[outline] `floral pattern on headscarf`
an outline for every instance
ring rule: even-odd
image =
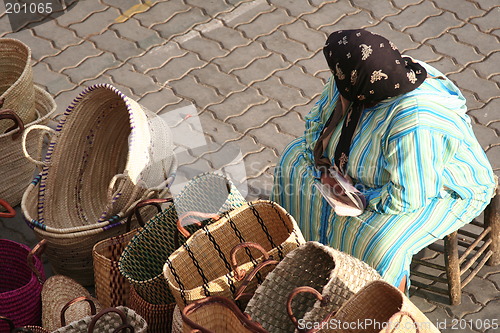
[[[366,104],[379,101],[411,91],[418,87],[425,79],[427,74],[424,68],[407,57],[403,57],[395,45],[385,38],[377,34],[361,29],[354,30],[344,30],[333,32],[329,37],[323,50],[328,64],[333,73],[338,88],[343,97],[350,101],[361,101]]]

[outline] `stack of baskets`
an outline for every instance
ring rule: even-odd
[[[175,174],[176,163],[170,130],[167,124],[158,116],[127,97],[110,84],[98,84],[85,89],[67,109],[60,119],[55,130],[44,126],[33,126],[23,133],[23,140],[31,130],[42,130],[51,133],[52,137],[44,160],[40,161],[30,156],[26,145],[23,146],[27,159],[42,167],[42,171],[27,188],[22,199],[22,207],[25,218],[38,238],[47,240],[48,245],[46,253],[55,272],[71,277],[83,285],[93,285],[92,247],[99,241],[125,232],[124,218],[139,200],[169,196],[169,187]],[[153,209],[144,213],[147,218],[152,217]]]
[[[17,39],[1,38],[0,44],[0,157],[0,197],[13,207],[19,204],[23,193],[33,177],[35,170],[35,165],[28,163],[23,154],[21,144],[21,134],[25,129],[34,125],[47,124],[55,110],[56,105],[52,97],[45,91],[34,83],[31,62],[31,49],[26,45]],[[27,138],[26,149],[31,154],[41,154],[41,139],[32,135]],[[0,206],[0,212],[6,210]]]

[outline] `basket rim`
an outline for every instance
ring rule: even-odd
[[[15,86],[22,80],[23,80],[29,71],[32,71],[31,62],[31,58],[32,54],[31,49],[28,45],[17,39],[9,38],[0,38],[0,44],[7,43],[12,43],[23,48],[26,52],[27,50],[27,55],[24,68],[22,72],[17,79],[4,93],[0,95],[0,98],[2,98],[9,93],[10,93],[11,90],[15,89]],[[36,101],[36,96],[35,99]]]

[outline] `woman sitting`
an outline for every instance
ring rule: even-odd
[[[292,141],[284,150],[275,170],[275,181],[271,198],[287,210],[297,221],[306,239],[319,241],[361,259],[376,269],[385,280],[404,291],[409,284],[409,269],[412,256],[428,245],[458,229],[480,214],[492,197],[495,186],[494,174],[485,154],[474,135],[466,110],[465,99],[456,86],[441,73],[429,65],[401,55],[394,44],[383,37],[364,30],[345,30],[331,33],[323,50],[332,75],[315,106],[306,117],[304,136]],[[352,182],[359,191],[360,203],[351,210],[327,203],[319,188],[329,189],[336,193],[340,202],[350,202],[346,190],[338,184],[339,176]]]

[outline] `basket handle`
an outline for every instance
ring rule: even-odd
[[[231,265],[233,270],[235,273],[235,278],[237,281],[241,281],[245,276],[247,272],[243,269],[239,269],[238,266],[236,255],[239,250],[245,248],[253,248],[259,250],[262,254],[264,258],[264,260],[268,260],[269,259],[269,255],[268,253],[260,244],[252,242],[246,242],[238,244],[231,249],[230,254]]]
[[[238,319],[249,331],[257,333],[270,333],[263,328],[260,324],[252,320],[248,314],[241,311],[234,302],[227,298],[218,296],[210,296],[205,298],[204,298],[187,305],[182,311],[181,314],[184,323],[186,323],[191,329],[192,327],[191,333],[197,332],[206,333],[216,333],[212,331],[207,329],[192,321],[189,317],[190,315],[202,307],[205,306],[216,303],[225,307],[232,312]]]
[[[28,266],[31,270],[37,277],[38,281],[42,284],[44,283],[41,272],[37,269],[35,265],[34,256],[36,256],[40,257],[43,252],[44,252],[47,245],[47,240],[43,239],[38,243],[36,244],[28,254],[27,258],[27,262]]]
[[[73,304],[85,301],[89,303],[91,311],[91,315],[95,315],[96,313],[96,308],[95,304],[92,299],[89,298],[85,296],[81,296],[71,300],[65,304],[61,310],[60,318],[61,320],[61,325],[63,328],[66,324],[65,314],[66,312]]]
[[[418,323],[414,316],[408,312],[406,311],[398,311],[392,315],[388,321],[389,323],[394,318],[398,316],[407,316],[413,321],[416,333],[420,333],[420,327],[422,323]],[[387,325],[381,332],[385,332],[389,333],[393,332],[397,325]],[[390,330],[391,326],[393,327],[392,330],[391,328]]]
[[[8,317],[0,316],[0,320],[6,321],[9,326],[9,332],[13,331],[15,328],[14,322],[9,318]]]
[[[53,129],[47,126],[43,125],[32,125],[27,128],[24,131],[22,135],[22,146],[23,152],[26,158],[33,163],[40,166],[44,166],[45,167],[50,165],[47,161],[41,161],[37,160],[30,156],[28,151],[27,150],[27,145],[26,143],[28,134],[33,130],[40,130],[44,132],[44,134],[47,133],[55,135],[58,133]]]
[[[98,314],[93,317],[88,327],[88,333],[92,333],[94,332],[94,328],[98,320],[106,314],[109,313],[113,313],[111,312],[117,313],[120,317],[122,321],[122,324],[126,325],[126,316],[124,312],[116,308],[108,308],[101,310]]]
[[[197,226],[202,227],[201,222],[191,217],[195,216],[204,219],[212,219],[215,221],[221,218],[219,215],[211,213],[206,213],[194,211],[190,211],[181,215],[177,221],[177,229],[175,230],[174,241],[174,246],[178,249],[180,245],[179,240],[179,233],[181,233],[187,240],[191,235],[189,231],[185,229],[184,225],[194,224],[199,225]]]
[[[127,219],[126,226],[126,232],[130,232],[130,227],[133,214],[135,214],[136,218],[138,222],[141,227],[144,227],[145,223],[144,220],[141,215],[140,212],[139,208],[146,207],[144,206],[152,205],[156,207],[159,213],[163,210],[162,209],[160,205],[161,204],[169,202],[173,202],[173,198],[169,198],[165,199],[161,198],[157,198],[153,199],[149,199],[143,200],[136,204],[136,205],[133,210],[129,215]]]
[[[16,214],[15,210],[4,200],[0,199],[0,206],[1,206],[7,210],[7,212],[0,212],[0,218],[11,218],[15,216]]]
[[[14,140],[18,139],[25,129],[23,121],[19,118],[19,117],[13,110],[9,109],[2,109],[4,110],[0,110],[0,120],[7,119],[13,120],[14,121],[14,125],[6,130],[5,133],[7,133],[18,128],[19,130],[15,133],[12,134],[12,139]],[[3,99],[2,101],[2,106],[3,104]]]
[[[297,294],[304,293],[308,293],[313,294],[321,303],[321,307],[329,301],[329,297],[327,296],[323,297],[320,292],[313,288],[308,286],[300,286],[302,287],[297,287],[292,290],[288,297],[286,307],[288,315],[290,319],[299,332],[310,333],[314,333],[320,330],[318,329],[311,329],[309,330],[301,329],[299,323],[297,319],[293,314],[292,303],[293,299]],[[327,315],[325,319],[323,319],[322,323],[329,321],[332,316],[337,312],[335,311]],[[317,325],[320,327],[323,325]]]

